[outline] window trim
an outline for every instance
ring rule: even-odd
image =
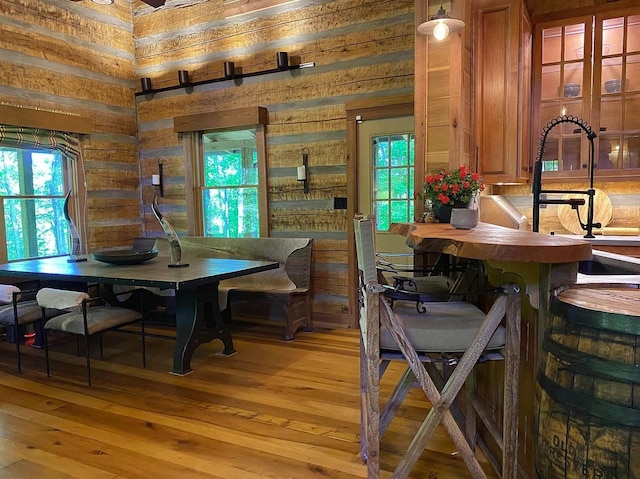
[[[269,237],[268,183],[266,143],[266,126],[268,122],[268,110],[263,107],[248,107],[244,108],[181,116],[173,118],[175,132],[183,135],[185,159],[185,186],[187,211],[195,213],[187,216],[189,235],[202,236],[204,232],[201,187],[203,183],[202,158],[202,132],[219,129],[230,129],[254,128],[256,132],[256,146],[258,158],[258,184],[259,230],[260,237]]]
[[[86,186],[82,148],[82,135],[91,134],[93,127],[93,122],[91,118],[79,115],[26,106],[7,104],[0,104],[0,125],[4,125],[72,134],[79,140],[79,153],[77,158],[61,153],[65,159],[63,170],[65,184],[72,189],[72,200],[69,205],[70,209],[69,214],[80,232],[82,244],[82,251],[88,252],[88,223],[86,213]],[[0,231],[0,240],[4,245],[4,249],[0,247],[0,262],[7,262],[6,241],[4,231]],[[14,147],[16,145],[6,145]],[[0,211],[4,215],[5,211]]]

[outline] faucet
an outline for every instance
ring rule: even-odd
[[[581,228],[586,231],[585,238],[594,238],[593,229],[602,227],[600,223],[594,223],[594,198],[595,194],[594,183],[594,140],[597,136],[586,122],[574,115],[564,115],[556,118],[547,123],[541,134],[536,161],[534,165],[532,190],[533,196],[533,232],[539,232],[540,205],[547,204],[566,204],[576,211]],[[552,190],[542,189],[542,159],[547,137],[551,129],[562,123],[573,123],[579,126],[585,133],[590,143],[590,152],[589,173],[590,181],[588,190]],[[586,223],[582,222],[578,207],[586,203],[584,198],[552,199],[542,198],[542,195],[548,193],[564,193],[584,195],[588,196],[587,205],[587,216]]]

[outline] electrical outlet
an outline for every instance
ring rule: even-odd
[[[347,209],[347,198],[345,197],[334,197],[334,209]]]

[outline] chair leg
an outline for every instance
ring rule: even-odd
[[[88,386],[91,386],[91,379],[90,358],[90,353],[89,336],[85,336],[85,342],[86,356],[87,376],[87,380]]]
[[[45,349],[45,355],[46,367],[47,377],[50,377],[50,371],[49,354],[48,345],[47,332],[45,328],[44,327],[44,320],[41,320],[42,327],[43,341],[43,345]]]
[[[21,373],[21,357],[20,346],[19,329],[19,325],[17,319],[14,323],[13,328],[14,338],[16,346],[17,364],[17,368],[19,373]]]
[[[145,332],[145,325],[144,316],[141,320],[141,334],[142,360],[143,368],[146,368],[146,353]]]

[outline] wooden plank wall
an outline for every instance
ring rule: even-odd
[[[136,76],[151,78],[154,89],[178,85],[177,70],[187,70],[193,82],[223,77],[223,61],[232,61],[246,73],[276,68],[276,52],[284,51],[303,62],[314,62],[316,67],[247,78],[241,82],[227,81],[137,97],[140,157],[146,232],[151,235],[163,234],[148,207],[153,195],[150,176],[157,172],[157,163],[162,160],[165,183],[160,209],[181,234],[186,232],[188,213],[185,198],[185,164],[182,140],[173,130],[172,117],[253,106],[266,107],[269,113],[267,132],[269,227],[271,237],[308,236],[314,238],[313,267],[313,317],[315,323],[353,325],[356,312],[349,310],[347,282],[347,255],[352,242],[347,236],[347,210],[334,210],[334,197],[347,197],[347,155],[345,102],[413,93],[414,0],[255,0],[189,2],[169,0],[166,8],[152,9],[137,1],[133,2],[136,67]],[[306,196],[296,178],[295,168],[301,164],[301,151],[308,147],[310,190]]]
[[[87,190],[85,214],[88,220],[88,243],[91,250],[120,243],[142,233],[138,161],[136,139],[137,129],[134,90],[136,79],[131,5],[128,1],[120,0],[109,6],[99,5],[89,1],[75,2],[67,0],[1,0],[0,5],[0,102],[8,105],[56,111],[92,119],[93,132],[83,137],[85,174]]]

